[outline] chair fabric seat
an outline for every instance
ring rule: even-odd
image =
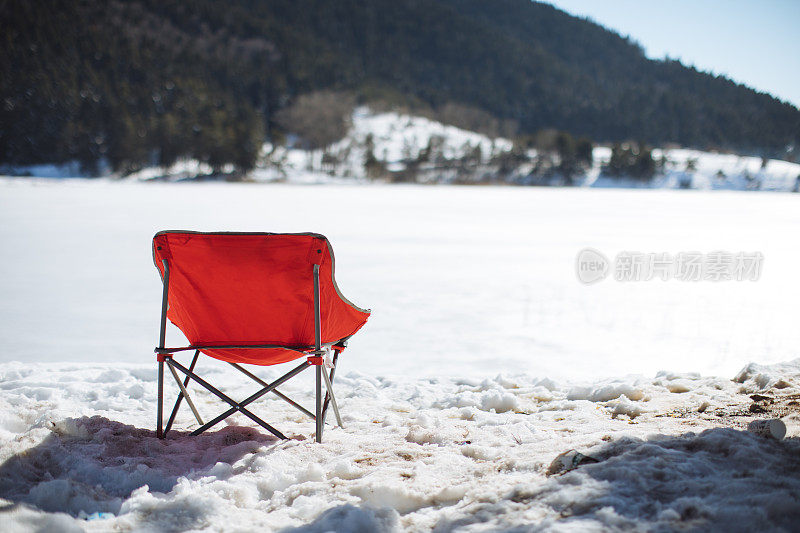
[[[153,238],[153,260],[163,279],[163,259],[169,263],[169,298],[168,319],[180,329],[191,344],[207,355],[226,362],[271,365],[285,362],[302,357],[314,349],[315,331],[313,283],[313,265],[319,265],[321,313],[321,334],[323,346],[329,346],[350,337],[366,323],[370,312],[351,303],[339,291],[334,277],[335,263],[333,252],[326,237],[314,233],[292,234],[268,233],[206,233],[183,231],[161,231]],[[251,346],[273,346],[269,348],[255,348]]]

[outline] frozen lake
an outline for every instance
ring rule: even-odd
[[[773,363],[798,357],[800,344],[798,267],[800,263],[800,194],[438,186],[195,184],[115,183],[104,181],[33,181],[0,179],[0,347],[0,361],[100,361],[151,362],[158,332],[161,285],[149,251],[152,235],[161,229],[316,232],[329,236],[337,257],[337,279],[345,296],[374,313],[345,354],[342,368],[380,375],[432,376],[441,374],[476,376],[519,373],[573,380],[636,373],[651,375],[658,370],[691,371],[731,377],[747,362]],[[764,270],[759,281],[687,282],[658,280],[624,283],[608,279],[589,287],[579,282],[574,271],[577,252],[591,246],[612,257],[620,251],[663,252],[701,251],[762,252]],[[185,342],[174,328],[167,333],[170,345]]]

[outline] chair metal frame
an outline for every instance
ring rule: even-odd
[[[263,345],[197,345],[169,348],[165,346],[169,289],[169,263],[163,258],[163,284],[159,343],[155,350],[158,363],[158,391],[156,437],[164,439],[172,426],[184,397],[200,426],[190,434],[197,436],[238,411],[280,439],[287,439],[285,435],[246,408],[252,402],[271,392],[314,420],[316,424],[316,442],[321,443],[328,407],[332,405],[338,426],[344,427],[333,390],[333,381],[339,355],[347,346],[347,339],[343,339],[329,346],[321,343],[321,323],[319,265],[313,264],[313,276],[315,344],[311,346]],[[296,351],[308,356],[304,362],[271,383],[265,381],[236,363],[228,363],[260,385],[261,389],[240,402],[234,400],[193,372],[201,349],[271,349],[278,348]],[[315,409],[313,413],[277,390],[276,388],[311,366],[316,366]],[[231,407],[216,417],[204,423],[187,389],[191,379]],[[164,389],[164,367],[166,363],[180,391],[165,428],[163,423]],[[174,353],[191,350],[195,352],[188,369],[172,358]],[[332,363],[327,362],[331,349],[334,353]],[[181,382],[178,371],[186,376]],[[323,398],[322,391],[323,382],[326,390]]]

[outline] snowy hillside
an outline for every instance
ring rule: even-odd
[[[262,167],[253,172],[253,178],[259,180],[286,180],[292,182],[325,182],[337,178],[367,178],[364,162],[369,152],[386,168],[385,176],[394,176],[403,181],[409,180],[404,173],[412,164],[422,165],[423,173],[410,181],[425,182],[457,182],[460,171],[469,175],[465,182],[486,179],[490,181],[527,183],[526,174],[536,165],[523,163],[506,177],[498,178],[498,157],[511,152],[513,145],[510,139],[488,137],[424,118],[394,113],[372,113],[366,108],[358,108],[353,116],[351,129],[345,138],[324,150],[310,151],[265,146]],[[587,187],[636,188],[758,190],[795,191],[800,185],[800,164],[777,160],[764,161],[760,158],[683,149],[655,149],[653,155],[655,159],[665,158],[665,168],[650,182],[602,176],[602,167],[609,162],[611,148],[600,146],[593,149],[594,162],[584,175],[574,179],[574,185]],[[438,162],[429,158],[419,163],[420,152],[434,148]],[[556,175],[541,184],[560,184],[562,180]],[[538,154],[535,149],[526,154],[534,159]],[[458,167],[466,159],[468,168]]]
[[[657,175],[653,182],[645,185],[629,180],[622,180],[600,176],[600,167],[610,159],[611,150],[606,147],[599,147],[594,150],[595,166],[581,185],[596,187],[639,187],[676,189],[680,188],[699,189],[797,191],[800,184],[800,164],[777,160],[762,160],[761,158],[731,154],[712,153],[695,150],[679,149],[654,149],[653,156],[658,159],[662,157],[666,158],[666,167],[662,175]]]
[[[298,148],[291,141],[285,146],[264,145],[257,166],[245,179],[260,182],[320,183],[350,183],[370,180],[427,183],[494,183],[564,185],[564,179],[556,171],[534,176],[538,158],[545,161],[547,169],[557,161],[557,157],[530,149],[524,152],[525,161],[518,161],[507,167],[517,155],[512,153],[513,141],[505,138],[495,138],[443,124],[427,118],[391,112],[375,113],[362,106],[354,111],[347,136],[324,149],[306,150]],[[605,176],[602,170],[611,155],[611,148],[597,145],[593,151],[593,164],[572,180],[574,186],[608,188],[711,189],[791,191],[800,190],[800,163],[686,149],[655,149],[652,154],[657,161],[664,157],[664,167],[651,181]],[[211,176],[212,168],[207,164],[193,160],[180,160],[169,168],[149,167],[124,177],[129,180],[157,180],[177,181]],[[66,165],[39,165],[30,167],[0,168],[0,174],[46,177],[73,177],[81,175],[79,166],[75,163]],[[222,169],[223,177],[235,170],[230,165]]]
[[[253,172],[254,179],[267,180],[282,177],[289,181],[325,181],[325,175],[348,178],[363,179],[367,177],[364,163],[369,152],[390,171],[403,170],[409,161],[418,159],[423,150],[434,148],[437,156],[446,159],[459,159],[468,154],[479,154],[479,159],[484,162],[501,153],[511,150],[512,141],[502,138],[492,139],[484,135],[440,123],[423,117],[411,116],[392,112],[374,113],[363,107],[355,110],[352,119],[352,125],[346,137],[324,150],[309,151],[280,147],[265,146],[264,153],[265,168]],[[279,166],[280,174],[275,173]]]

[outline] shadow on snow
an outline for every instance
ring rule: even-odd
[[[545,481],[519,485],[498,503],[476,503],[467,516],[452,520],[440,520],[434,532],[452,531],[476,523],[489,522],[503,530],[514,531],[546,530],[554,526],[580,529],[669,531],[680,530],[724,531],[795,530],[800,522],[800,437],[778,441],[727,428],[716,428],[701,432],[674,436],[654,435],[645,439],[624,437],[588,452],[598,463],[583,465],[565,474],[549,478]],[[521,524],[516,511],[540,505],[546,518],[538,524]]]
[[[151,431],[96,416],[63,420],[55,425],[52,433],[36,446],[11,457],[0,466],[0,497],[13,502],[0,512],[11,511],[20,504],[28,504],[43,511],[67,513],[76,516],[98,512],[119,513],[122,503],[135,490],[146,484],[151,491],[167,493],[176,485],[180,477],[201,477],[215,474],[212,467],[219,462],[230,465],[243,457],[277,441],[274,437],[263,434],[252,428],[232,426],[190,437],[188,432],[172,431],[166,440],[157,439]]]

